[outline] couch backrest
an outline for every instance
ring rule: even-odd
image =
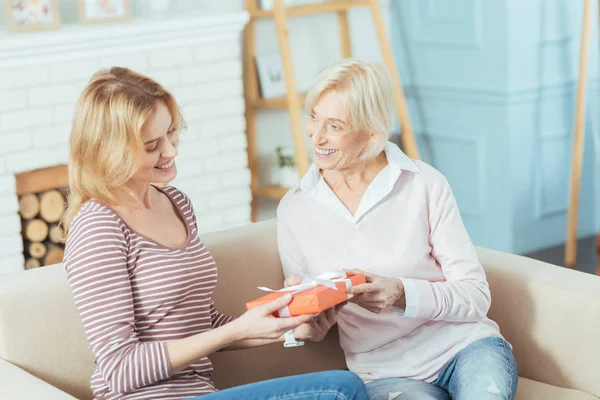
[[[92,399],[89,382],[93,367],[93,361],[72,297],[62,264],[0,277],[0,357],[24,369],[32,374],[80,399]],[[244,312],[246,302],[263,294],[255,288],[259,286],[282,287],[283,278],[276,245],[275,226],[273,220],[239,228],[202,235],[203,240],[217,261],[219,277],[215,300],[218,310],[237,317]],[[221,352],[211,356],[215,369],[214,381],[220,389],[259,380],[311,371],[345,367],[343,354],[337,342],[337,331],[332,331],[324,342],[317,344],[310,343],[300,348],[285,348],[278,344],[261,348],[230,352]]]
[[[216,305],[219,310],[233,316],[240,316],[245,310],[245,303],[264,294],[258,290],[256,286],[264,286],[278,288],[283,286],[283,275],[276,242],[276,223],[271,220],[234,229],[212,233],[204,237],[204,241],[216,260],[219,275],[215,298]],[[218,352],[211,357],[215,370],[214,379],[217,387],[224,388],[271,378],[320,370],[337,369],[346,368],[343,352],[339,346],[337,330],[332,330],[322,343],[306,343],[305,347],[293,348],[285,348],[280,344],[234,352]]]

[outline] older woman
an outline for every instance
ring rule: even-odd
[[[311,315],[284,319],[273,318],[272,313],[290,301],[289,297],[247,312],[236,319],[218,312],[213,301],[213,293],[217,279],[217,265],[198,235],[199,228],[190,199],[176,187],[156,187],[152,182],[170,182],[176,177],[179,134],[185,125],[174,97],[159,84],[151,79],[128,69],[115,67],[95,74],[85,88],[78,102],[70,140],[69,179],[70,195],[64,223],[68,233],[64,263],[70,285],[96,365],[91,381],[94,398],[99,400],[162,399],[180,400],[200,397],[208,399],[367,399],[364,384],[356,375],[346,371],[332,371],[288,377],[233,388],[218,392],[211,379],[213,368],[208,356],[217,351],[254,347],[282,341],[285,332],[311,319]]]
[[[451,188],[442,174],[424,162],[411,160],[395,145],[387,141],[393,114],[392,83],[385,70],[377,66],[352,60],[344,60],[324,71],[307,96],[305,109],[309,115],[307,131],[314,149],[314,163],[298,185],[288,192],[278,207],[278,244],[287,284],[295,284],[299,277],[312,276],[333,269],[354,269],[366,273],[367,283],[353,288],[354,300],[338,312],[331,310],[311,322],[296,328],[296,333],[320,341],[337,319],[341,343],[349,369],[366,381],[370,399],[514,399],[517,383],[517,368],[510,346],[502,337],[496,323],[486,317],[490,304],[490,293],[484,272],[460,216]]]

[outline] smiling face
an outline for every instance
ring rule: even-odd
[[[306,129],[313,145],[315,166],[323,170],[342,170],[353,167],[367,149],[372,136],[364,132],[354,130],[350,124],[350,118],[344,96],[333,90],[326,90],[320,97],[309,116]]]
[[[137,171],[131,179],[132,183],[144,185],[161,182],[166,183],[173,180],[177,176],[177,171],[174,158],[178,155],[179,132],[173,125],[173,119],[166,105],[161,101],[157,101],[154,112],[147,120],[142,129],[142,140],[144,144],[144,148],[139,154],[137,160]]]

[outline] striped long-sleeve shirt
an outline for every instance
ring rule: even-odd
[[[66,245],[64,263],[73,295],[96,365],[91,381],[91,387],[96,399],[184,399],[216,391],[211,379],[212,365],[207,357],[199,359],[188,367],[175,373],[171,371],[166,342],[206,331],[230,322],[231,318],[216,311],[212,298],[217,279],[217,268],[213,258],[199,237],[196,220],[190,200],[180,191],[171,186],[161,190],[169,197],[185,221],[188,237],[184,246],[178,249],[166,247],[136,232],[109,207],[93,200],[85,203],[73,221]]]

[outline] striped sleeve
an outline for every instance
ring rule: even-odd
[[[212,326],[213,329],[224,325],[232,321],[233,321],[234,318],[230,316],[225,314],[219,313],[216,309],[214,302],[211,299],[210,308],[210,312],[211,316]]]
[[[110,390],[116,393],[127,393],[170,377],[171,369],[166,342],[140,342],[136,334],[134,315],[134,303],[127,265],[127,243],[125,235],[119,222],[111,211],[96,203],[87,203],[74,221],[66,244],[64,263],[72,293],[92,352],[98,368]]]

